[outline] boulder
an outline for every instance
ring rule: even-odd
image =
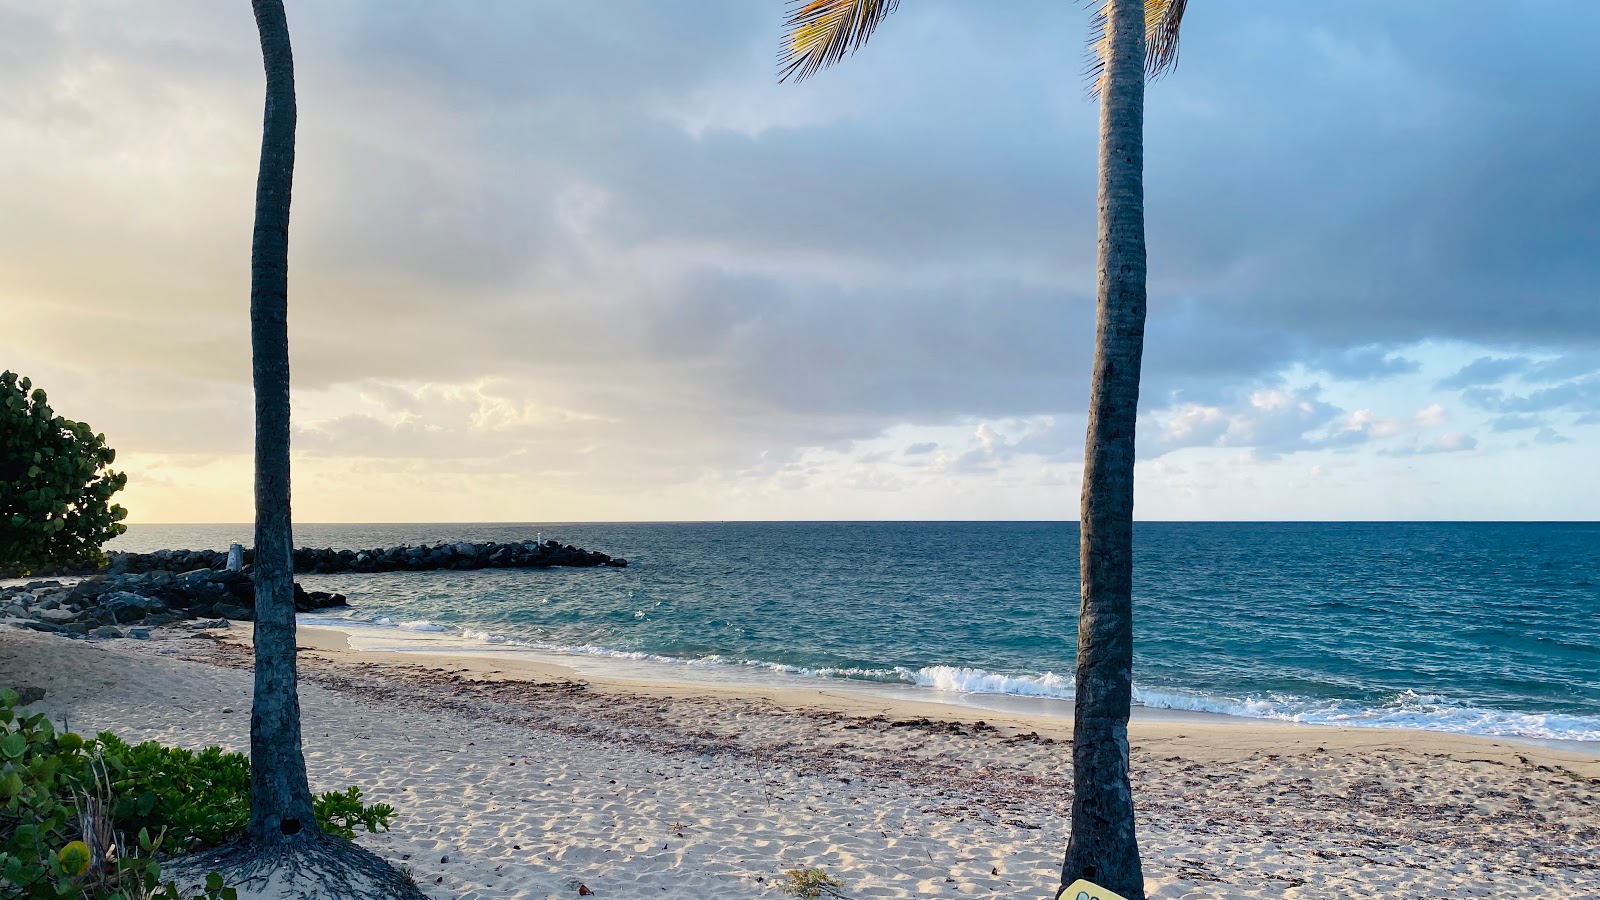
[[[253,621],[255,617],[253,609],[231,604],[217,604],[215,608],[216,615],[226,619],[237,621]]]
[[[70,600],[83,601],[92,601],[106,594],[117,590],[117,585],[102,578],[83,581],[69,590],[67,595]]]
[[[119,591],[100,597],[100,608],[108,613],[118,622],[127,622],[138,621],[153,612],[165,612],[169,606],[161,599],[125,591]]]
[[[100,638],[122,638],[124,635],[121,629],[110,625],[106,625],[92,629],[89,633],[91,637]]]
[[[78,614],[72,610],[59,608],[37,609],[34,614],[40,621],[59,626],[74,621],[78,618]]]

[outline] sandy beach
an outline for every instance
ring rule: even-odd
[[[410,869],[433,897],[572,898],[583,885],[597,897],[776,898],[784,869],[817,866],[843,879],[848,897],[1049,897],[1056,882],[1070,788],[1068,724],[1060,719],[894,700],[846,690],[726,688],[604,679],[508,654],[445,655],[355,652],[339,629],[302,628],[302,699],[307,756],[314,790],[359,785],[369,798],[398,808],[393,832],[359,838],[369,848]],[[1301,898],[1600,897],[1600,758],[1564,749],[1431,733],[1178,721],[1134,723],[1133,762],[1148,887],[1152,898]],[[248,630],[236,624],[225,635],[162,628],[149,640],[70,641],[7,627],[0,635],[0,684],[43,686],[48,694],[36,707],[81,733],[102,730],[187,746],[246,747],[250,700]]]

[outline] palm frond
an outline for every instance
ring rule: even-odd
[[[780,55],[780,83],[793,76],[798,82],[839,61],[865,44],[879,23],[898,7],[899,0],[792,0],[786,20],[784,48]]]
[[[1150,78],[1157,78],[1175,68],[1178,58],[1180,25],[1186,8],[1187,0],[1144,0],[1146,36],[1145,69]],[[1088,73],[1094,94],[1098,94],[1108,50],[1106,39],[1108,0],[1103,0],[1092,15],[1090,36],[1091,60]]]
[[[1173,69],[1177,64],[1179,45],[1179,30],[1188,0],[1145,0],[1146,48],[1146,71],[1152,77],[1158,77]]]

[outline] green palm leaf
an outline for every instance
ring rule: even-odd
[[[1146,24],[1146,69],[1151,76],[1158,77],[1173,69],[1177,64],[1179,41],[1179,30],[1188,0],[1145,0]]]
[[[879,23],[898,7],[899,0],[793,0],[786,19],[784,48],[780,56],[780,81],[787,81],[792,75],[797,81],[807,78],[823,68],[839,61],[865,44]]]
[[[899,6],[899,0],[792,0],[785,23],[785,41],[780,57],[780,81],[802,80],[850,55],[866,43],[878,25]],[[1151,77],[1159,77],[1174,68],[1178,58],[1180,27],[1188,0],[1144,0],[1146,29],[1146,69]],[[1104,68],[1106,9],[1103,1],[1091,23],[1091,45],[1093,57],[1089,74],[1097,92]]]
[[[1146,50],[1146,71],[1150,77],[1157,78],[1176,67],[1178,56],[1180,27],[1188,0],[1145,0]],[[1103,2],[1092,18],[1090,43],[1092,58],[1089,74],[1092,80],[1094,93],[1098,94],[1108,48],[1106,43],[1107,5]]]

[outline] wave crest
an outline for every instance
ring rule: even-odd
[[[1146,688],[1134,685],[1133,703],[1149,709],[1187,711],[1244,718],[1330,726],[1401,729],[1490,736],[1600,743],[1600,717],[1487,709],[1451,704],[1445,696],[1403,691],[1373,706],[1346,699],[1318,699],[1289,695],[1222,697],[1170,689]],[[1003,695],[1068,700],[1075,696],[1071,677],[1048,672],[1037,675],[1009,675],[972,667],[938,665],[919,668],[809,667],[762,660],[737,659],[716,655],[688,658],[594,645],[573,646],[525,640],[485,631],[462,629],[457,634],[467,641],[527,648],[532,651],[699,667],[740,667],[799,677],[905,684],[949,693]],[[300,616],[302,624],[391,629],[443,634],[454,629],[424,620],[400,622],[381,616],[366,619]]]

